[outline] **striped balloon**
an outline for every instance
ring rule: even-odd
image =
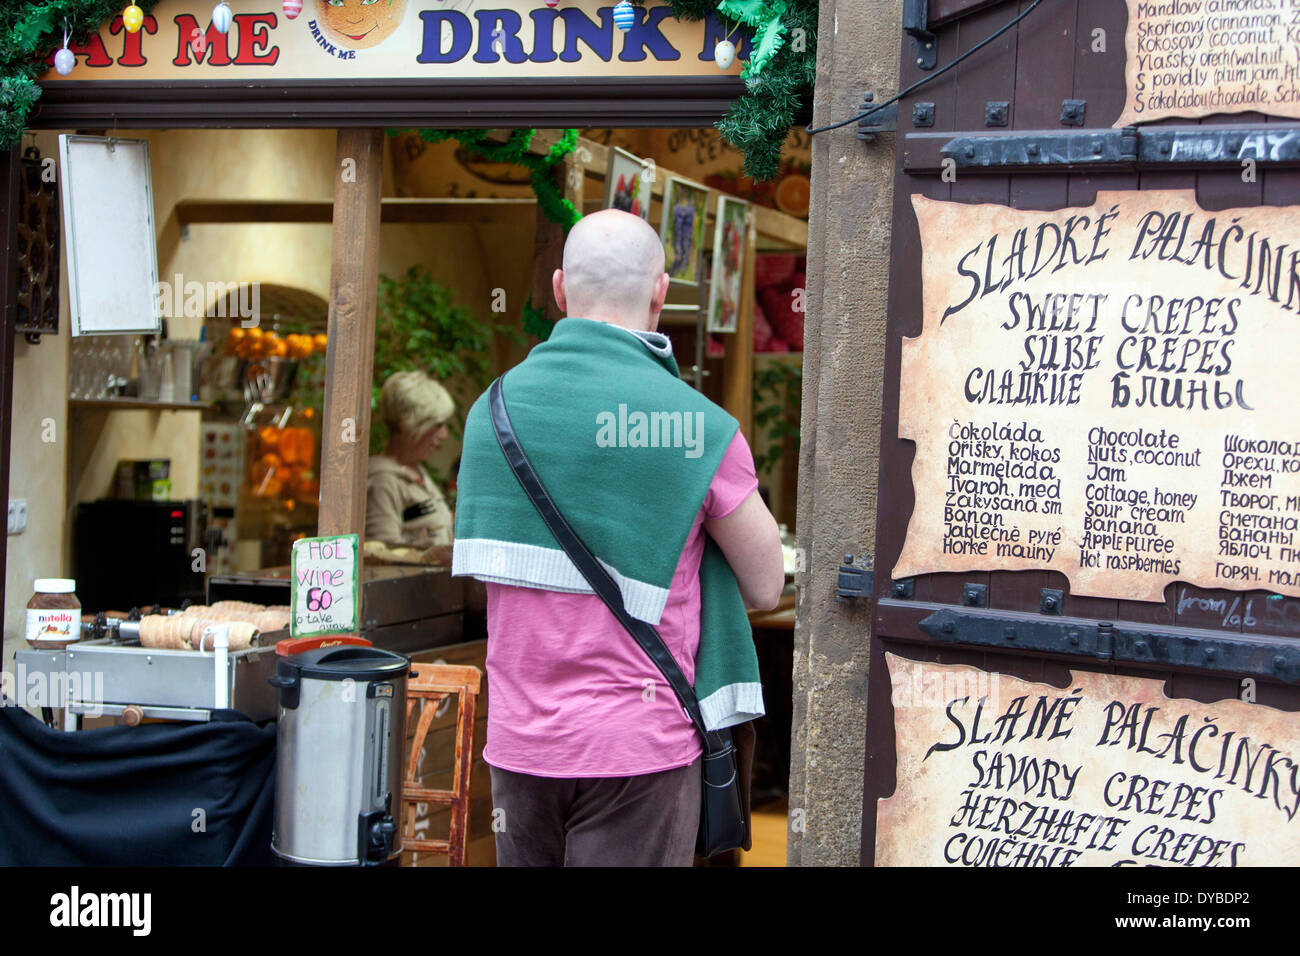
[[[229,5],[223,1],[217,4],[212,11],[212,24],[220,33],[225,34],[229,31],[233,18],[233,14]]]
[[[286,18],[290,20],[296,19],[301,12],[302,8],[302,0],[283,0],[283,11]]]
[[[621,30],[626,32],[632,28],[635,22],[635,13],[632,4],[627,0],[621,0],[618,4],[613,7],[613,20],[615,25]]]

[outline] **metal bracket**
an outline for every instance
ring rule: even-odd
[[[893,132],[897,130],[898,113],[898,103],[892,103],[876,110],[869,115],[861,118],[858,123],[857,138],[865,142],[874,142],[876,133],[887,132]],[[869,91],[864,94],[864,101],[858,112],[865,112],[872,109],[874,104],[874,93]]]
[[[874,570],[869,567],[857,567],[853,564],[854,554],[845,554],[844,562],[839,568],[836,596],[837,601],[841,602],[863,598],[871,599],[874,592]],[[871,557],[866,557],[866,563],[871,564]]]
[[[987,585],[971,583],[966,583],[963,589],[963,604],[967,607],[985,607],[987,604]]]
[[[928,0],[904,0],[903,15],[903,31],[915,41],[915,62],[918,68],[925,71],[933,70],[937,64],[937,39],[934,33],[929,31],[927,14]]]
[[[891,594],[893,598],[897,599],[908,600],[912,599],[914,595],[914,578],[895,579],[892,583]]]
[[[1040,592],[1040,612],[1044,614],[1061,615],[1064,596],[1063,589],[1042,588]]]
[[[920,629],[936,641],[982,647],[1089,657],[1097,660],[1143,664],[1258,677],[1300,686],[1300,643],[1291,639],[1184,628],[1162,627],[1124,622],[1117,623],[1078,618],[1053,617],[997,611],[975,610],[949,606],[931,613],[919,623]]]
[[[914,127],[921,128],[926,128],[933,127],[935,120],[935,103],[931,102],[918,102],[913,104],[912,122]]]
[[[1074,99],[1065,99],[1062,103],[1060,121],[1062,125],[1071,126],[1083,126],[1086,112],[1086,100]]]
[[[985,121],[985,127],[1007,127],[1009,122],[1009,101],[988,101],[986,104]]]

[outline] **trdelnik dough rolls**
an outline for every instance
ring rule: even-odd
[[[208,626],[223,626],[228,629],[229,651],[245,650],[251,646],[260,633],[258,628],[252,623],[239,621],[225,622],[200,621],[193,628],[190,644],[193,649],[213,651],[215,638],[211,632],[204,634]]]
[[[142,646],[161,649],[193,650],[198,649],[213,650],[213,638],[210,633],[205,639],[204,633],[209,627],[223,626],[228,629],[230,650],[234,651],[248,649],[260,633],[255,625],[248,622],[216,620],[192,614],[148,615],[140,620],[140,641]]]
[[[244,602],[222,601],[211,606],[193,605],[185,609],[182,614],[207,620],[228,621],[240,621],[254,624],[259,631],[266,632],[288,629],[290,621],[290,610],[287,605],[277,606],[266,606]]]

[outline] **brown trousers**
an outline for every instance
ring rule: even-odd
[[[552,778],[533,776],[490,767],[494,809],[497,866],[692,866],[699,821],[701,790],[701,759],[685,767],[639,776],[603,778]]]

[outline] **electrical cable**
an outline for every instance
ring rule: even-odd
[[[811,135],[840,128],[859,121],[900,100],[916,90],[933,81],[987,45],[1024,19],[1038,7],[1043,0],[1034,0],[1033,4],[984,40],[937,71],[924,77],[886,101],[841,122],[816,128],[806,127],[805,131]]]

